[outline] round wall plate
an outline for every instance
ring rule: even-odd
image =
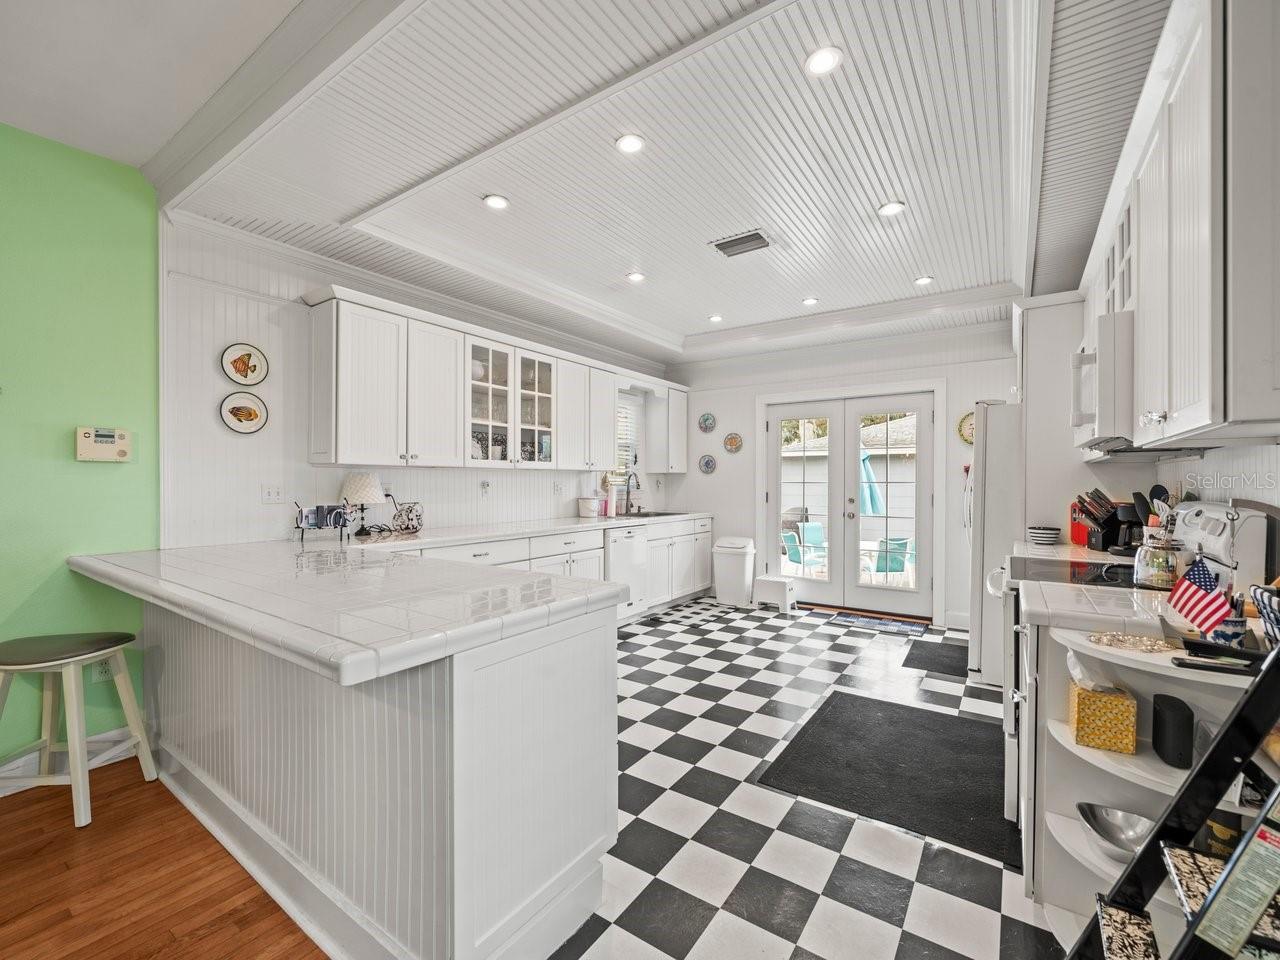
[[[702,433],[710,433],[715,429],[717,421],[715,415],[709,412],[701,414],[698,420],[698,426]]]
[[[725,436],[723,443],[725,450],[732,454],[739,453],[743,446],[743,441],[742,436],[738,433],[730,433]]]
[[[225,425],[233,431],[242,434],[253,434],[265,427],[268,417],[268,411],[265,403],[257,395],[247,392],[233,392],[222,399],[220,406],[220,415]]]
[[[234,343],[224,349],[221,359],[221,366],[224,373],[231,381],[241,385],[255,385],[261,383],[266,377],[269,371],[269,364],[264,354],[256,347],[247,343]]]
[[[958,434],[963,441],[970,445],[974,445],[974,439],[976,426],[975,419],[975,413],[971,411],[962,415],[957,424],[957,430]]]
[[[716,468],[716,461],[714,457],[708,454],[701,457],[699,461],[699,469],[704,474],[712,474]]]

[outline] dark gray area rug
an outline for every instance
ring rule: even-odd
[[[758,780],[762,784],[955,845],[1020,869],[1020,832],[1003,815],[1003,733],[1000,724],[942,714],[853,694],[833,692]]]

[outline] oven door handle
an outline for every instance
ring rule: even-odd
[[[994,598],[999,599],[1003,597],[1004,589],[1007,579],[1004,566],[989,571],[985,578],[985,588],[988,594]],[[998,574],[1001,579],[998,587],[992,581]]]

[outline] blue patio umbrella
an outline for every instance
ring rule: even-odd
[[[885,515],[886,511],[884,499],[880,489],[879,483],[875,476],[869,461],[870,453],[864,450],[861,456],[860,468],[861,476],[859,503],[859,507],[862,514],[872,516]]]

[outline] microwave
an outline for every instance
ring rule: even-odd
[[[1131,447],[1133,428],[1134,312],[1126,311],[1096,316],[1086,322],[1084,337],[1079,347],[1071,356],[1071,416],[1075,447],[1083,449],[1106,451]]]

